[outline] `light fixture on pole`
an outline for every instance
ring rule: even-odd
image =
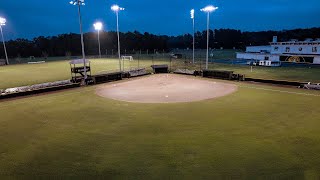
[[[86,62],[85,56],[84,41],[82,26],[82,21],[81,10],[81,6],[84,6],[85,4],[85,0],[71,0],[70,3],[72,5],[77,5],[78,7],[78,12],[79,22],[81,38],[82,54],[83,61],[84,65],[84,78],[86,81],[87,77],[87,73]]]
[[[211,6],[207,6],[204,8],[200,10],[207,13],[207,45],[206,60],[206,69],[208,69],[208,65],[209,51],[209,36],[210,32],[209,31],[210,17],[210,13],[213,12],[219,8],[217,7],[213,6],[209,5]]]
[[[98,34],[98,38],[99,52],[99,58],[101,58],[101,52],[100,37],[100,31],[102,30],[103,24],[100,22],[96,22],[94,25],[95,30],[97,30]]]
[[[190,12],[192,21],[193,21],[193,61],[192,61],[194,65],[195,61],[195,11],[193,8]]]
[[[121,65],[121,59],[120,44],[119,25],[119,11],[124,10],[126,9],[121,7],[120,7],[117,5],[113,5],[112,7],[111,5],[111,10],[115,12],[116,13],[117,29],[118,46],[118,51],[119,65],[120,71],[122,70]],[[123,69],[124,71],[124,66]]]
[[[9,62],[7,52],[4,38],[3,33],[2,26],[6,25],[6,19],[1,17],[0,18],[0,28],[2,39],[3,44],[4,48],[5,55],[6,59],[6,64],[9,65]]]

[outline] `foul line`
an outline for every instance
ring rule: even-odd
[[[277,90],[273,89],[266,88],[262,88],[250,86],[238,86],[240,87],[253,89],[260,90],[268,91],[277,92],[283,93],[294,94],[298,95],[311,96],[320,97],[320,94],[303,93],[302,93],[290,91]]]

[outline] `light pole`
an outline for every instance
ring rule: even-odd
[[[210,32],[209,31],[210,17],[210,13],[218,9],[218,7],[213,6],[209,5],[211,6],[207,6],[204,8],[200,10],[207,13],[207,45],[206,60],[206,69],[208,69],[208,65],[209,49],[209,36]]]
[[[1,17],[0,18],[0,29],[3,43],[4,49],[6,60],[6,64],[9,65],[8,57],[6,47],[4,38],[3,33],[2,26],[6,25],[6,19]]]
[[[99,52],[99,58],[101,58],[101,52],[100,37],[100,31],[101,31],[103,26],[101,22],[96,22],[94,25],[95,30],[97,30],[98,34],[98,38]]]
[[[84,65],[84,78],[86,81],[87,77],[87,72],[85,56],[84,41],[82,26],[82,22],[81,9],[81,5],[85,5],[85,0],[71,0],[70,3],[72,5],[77,5],[78,7],[78,12],[79,22],[81,38],[82,54],[83,61]]]
[[[190,12],[192,21],[193,21],[193,65],[195,62],[195,14],[194,16],[195,11],[193,8]]]
[[[118,51],[119,65],[120,71],[122,70],[121,65],[121,59],[120,44],[119,29],[119,11],[124,10],[126,9],[121,7],[120,7],[117,5],[113,5],[112,7],[111,5],[111,10],[112,10],[116,13],[117,29],[118,46]],[[123,68],[124,70],[124,67]]]

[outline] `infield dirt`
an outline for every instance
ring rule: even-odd
[[[198,78],[191,76],[187,76],[172,74],[157,74],[149,76],[122,82],[118,82],[110,84],[103,85],[96,89],[96,93],[100,96],[111,99],[129,102],[144,103],[168,103],[189,102],[198,101],[215,98],[228,95],[236,91],[238,86],[232,84],[212,81]]]

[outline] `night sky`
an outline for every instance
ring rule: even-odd
[[[93,31],[93,23],[97,20],[103,21],[106,30],[115,30],[116,26],[116,20],[115,15],[110,9],[111,4],[118,4],[127,10],[120,12],[120,31],[132,31],[137,30],[141,32],[150,32],[156,34],[176,35],[192,32],[192,23],[189,12],[192,8],[196,9],[196,21],[197,30],[204,30],[206,27],[206,18],[205,13],[198,11],[205,6],[211,4],[219,7],[219,9],[211,15],[211,28],[231,28],[249,31],[276,30],[315,27],[320,27],[320,0],[192,0],[91,0],[86,0],[86,4],[82,9],[84,28],[84,32]],[[7,24],[4,28],[6,39],[25,38],[32,38],[40,35],[47,36],[72,32],[79,33],[77,13],[77,7],[69,4],[69,0],[53,0],[49,1],[37,0],[30,0],[26,1],[18,0],[0,0],[0,15],[7,19]]]

